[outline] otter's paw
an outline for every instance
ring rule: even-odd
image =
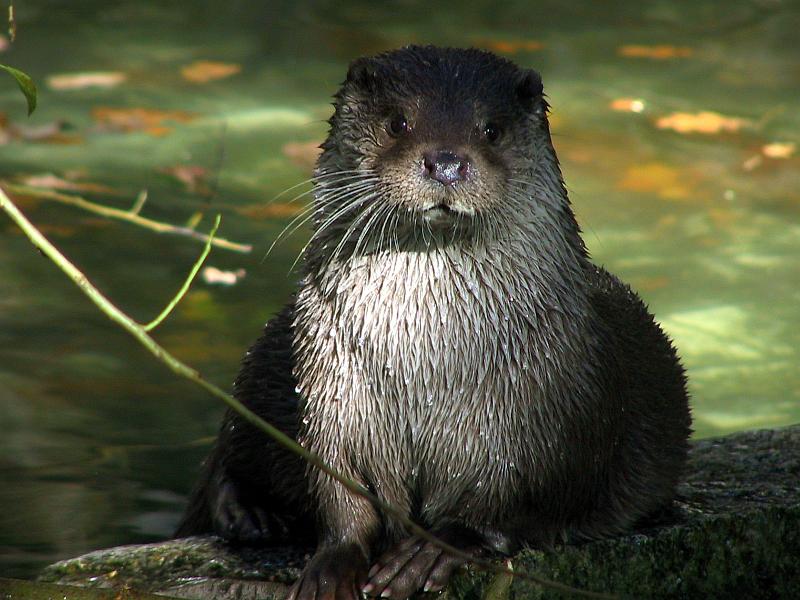
[[[361,600],[360,588],[364,581],[367,568],[366,559],[361,551],[355,546],[347,545],[321,549],[312,557],[297,582],[293,585],[288,594],[286,600]]]
[[[261,507],[253,505],[249,506],[242,502],[236,485],[228,479],[217,482],[212,509],[212,516],[215,533],[229,540],[250,543],[264,542],[284,538],[288,535],[288,529],[285,523],[277,516],[270,514]]]
[[[398,600],[404,599],[421,589],[425,591],[440,591],[446,586],[454,570],[464,564],[465,560],[450,555],[431,543],[416,537],[411,537],[402,541],[375,562],[368,575],[368,583],[361,589],[365,594]]]

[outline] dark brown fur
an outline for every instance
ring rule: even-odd
[[[684,374],[673,347],[636,294],[614,276],[589,262],[570,207],[550,139],[539,75],[482,51],[412,47],[354,62],[339,93],[317,173],[315,227],[298,293],[247,353],[234,395],[258,414],[446,540],[477,554],[618,534],[669,502],[685,459],[690,421]],[[361,590],[403,599],[419,588],[440,589],[460,562],[406,533],[403,526],[271,442],[232,412],[228,414],[177,536],[213,531],[237,541],[318,541],[318,550],[290,595],[297,600],[355,599]]]

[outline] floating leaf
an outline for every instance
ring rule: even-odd
[[[226,78],[241,72],[241,66],[237,64],[212,61],[201,60],[185,66],[181,70],[181,75],[184,79],[193,83],[206,83],[210,81]]]
[[[157,171],[170,175],[183,184],[188,192],[195,194],[209,194],[210,190],[208,183],[208,169],[198,165],[178,165],[174,166],[159,168]]]
[[[751,124],[746,119],[725,116],[715,112],[707,111],[696,113],[676,113],[660,118],[656,121],[656,127],[660,129],[670,129],[680,133],[695,133],[713,134],[723,132],[738,132],[742,127]]]
[[[18,134],[20,138],[29,141],[39,141],[51,139],[59,134],[64,130],[65,126],[64,122],[60,121],[53,121],[33,126],[26,126],[22,125],[12,126]]]
[[[210,285],[216,284],[230,286],[234,285],[243,278],[245,277],[246,273],[245,269],[241,268],[234,271],[224,271],[212,266],[205,266],[201,272],[201,276],[204,282]]]
[[[88,182],[80,182],[67,180],[50,173],[35,175],[28,176],[18,180],[19,184],[32,187],[55,190],[70,191],[104,194],[112,194],[119,195],[118,191],[105,185]]]
[[[787,159],[794,155],[796,148],[796,144],[793,142],[774,142],[769,144],[764,145],[761,150],[764,155],[770,158],[777,159]]]
[[[665,199],[680,200],[690,197],[692,190],[687,183],[687,177],[676,168],[660,163],[653,162],[642,165],[634,165],[627,168],[623,177],[617,184],[620,189],[644,193],[654,193]]]
[[[640,113],[644,111],[645,107],[645,103],[643,99],[629,98],[621,98],[613,100],[610,104],[610,108],[616,111]]]
[[[319,142],[314,141],[312,142],[290,142],[285,144],[281,149],[283,154],[294,164],[299,167],[309,171],[313,170],[321,150]]]
[[[5,114],[0,113],[0,145],[6,144],[13,140],[54,143],[59,144],[69,144],[80,143],[83,141],[81,137],[76,135],[71,135],[63,133],[67,126],[65,122],[58,120],[34,125],[9,122]]]
[[[742,168],[746,171],[752,171],[758,168],[762,165],[764,161],[763,157],[759,154],[754,154],[743,161]]]
[[[277,218],[295,216],[304,210],[304,205],[298,202],[290,203],[281,203],[271,202],[273,203],[253,204],[234,208],[237,213],[255,220],[264,220],[272,218]]]
[[[496,52],[508,54],[514,54],[523,51],[537,51],[543,48],[544,44],[538,41],[530,40],[511,41],[503,40],[481,40],[478,44]]]
[[[55,90],[70,90],[83,89],[91,87],[110,88],[118,85],[126,81],[127,75],[121,72],[85,72],[83,73],[61,74],[53,75],[47,78],[47,83],[49,87]]]
[[[661,60],[676,58],[685,58],[693,55],[693,49],[688,47],[679,47],[668,45],[624,45],[617,48],[617,53],[621,56],[632,58],[647,58]]]
[[[19,87],[26,99],[28,110],[28,115],[29,117],[36,108],[37,100],[37,92],[36,87],[32,80],[28,75],[21,71],[12,67],[6,65],[0,64],[0,70],[3,70],[10,74],[16,81]]]
[[[144,108],[128,108],[94,107],[91,112],[93,117],[102,130],[127,132],[142,131],[154,136],[162,136],[171,132],[173,128],[164,124],[168,122],[187,123],[195,119],[195,114],[182,111],[166,111]]]

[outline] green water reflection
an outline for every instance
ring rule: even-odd
[[[800,277],[800,151],[780,159],[764,145],[800,143],[800,58],[795,36],[800,27],[798,3],[754,2],[559,3],[477,2],[457,13],[430,3],[238,2],[27,2],[18,6],[19,39],[0,59],[30,73],[40,85],[39,109],[28,122],[12,80],[0,81],[0,110],[8,116],[3,128],[69,125],[53,140],[0,136],[0,177],[8,179],[47,173],[105,185],[115,192],[91,195],[96,200],[127,208],[142,188],[149,189],[148,216],[180,225],[195,211],[223,212],[223,236],[255,245],[251,256],[216,250],[208,263],[223,270],[245,269],[247,276],[232,288],[199,283],[156,335],[165,345],[223,387],[233,379],[241,353],[294,287],[289,268],[307,234],[302,230],[262,257],[290,217],[266,218],[257,208],[310,173],[285,145],[317,142],[324,136],[330,98],[352,57],[413,42],[492,46],[541,71],[553,108],[554,137],[577,213],[594,258],[637,287],[676,342],[688,368],[698,436],[800,421],[799,329]],[[222,411],[219,403],[169,374],[106,320],[4,218],[0,218],[0,531],[0,575],[30,576],[46,562],[104,546],[168,536]],[[196,242],[157,234],[49,202],[23,200],[24,210],[100,287],[137,319],[149,320],[171,296],[201,249]],[[742,120],[727,134],[678,133],[655,126],[660,117],[703,110]],[[112,132],[97,117],[102,107],[180,111],[190,117]],[[90,71],[122,72],[128,79],[116,87],[55,90],[46,82],[50,75]],[[239,65],[241,73],[200,85],[181,78],[181,69],[201,59]],[[192,191],[162,169],[180,165],[204,167],[216,197]],[[623,56],[625,46],[662,46],[671,58]],[[611,102],[627,98],[643,100],[643,112],[612,111]]]

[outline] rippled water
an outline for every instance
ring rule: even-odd
[[[181,225],[194,213],[224,215],[221,236],[255,245],[249,256],[216,249],[208,263],[224,271],[246,270],[245,278],[231,287],[199,283],[155,336],[169,349],[224,387],[233,379],[242,352],[294,287],[289,268],[307,234],[303,229],[263,257],[293,208],[279,199],[277,215],[264,210],[265,201],[309,176],[309,149],[324,137],[330,98],[352,57],[415,42],[489,47],[542,72],[551,105],[554,138],[575,208],[593,256],[639,290],[678,345],[689,373],[698,436],[800,421],[800,377],[797,373],[800,290],[800,153],[791,146],[800,142],[800,59],[796,37],[800,22],[797,3],[774,2],[536,3],[477,2],[455,13],[431,3],[393,2],[378,6],[328,2],[117,2],[18,2],[19,39],[0,59],[30,73],[40,85],[40,107],[29,121],[11,78],[0,81],[0,178],[17,181],[49,173],[63,181],[104,185],[91,199],[127,209],[144,187],[150,194],[143,215]],[[222,411],[220,404],[192,386],[177,380],[107,320],[47,261],[41,258],[5,217],[0,217],[0,562],[0,575],[29,576],[49,561],[108,545],[160,539],[169,535]],[[201,249],[195,241],[155,233],[44,200],[20,198],[22,208],[110,297],[138,320],[149,320],[171,297]],[[126,81],[109,88],[54,89],[53,75],[97,71],[123,73]],[[203,60],[236,65],[239,73],[205,83],[188,82],[181,70]],[[173,174],[206,173],[191,190]],[[683,124],[710,129],[707,133],[674,131]]]

